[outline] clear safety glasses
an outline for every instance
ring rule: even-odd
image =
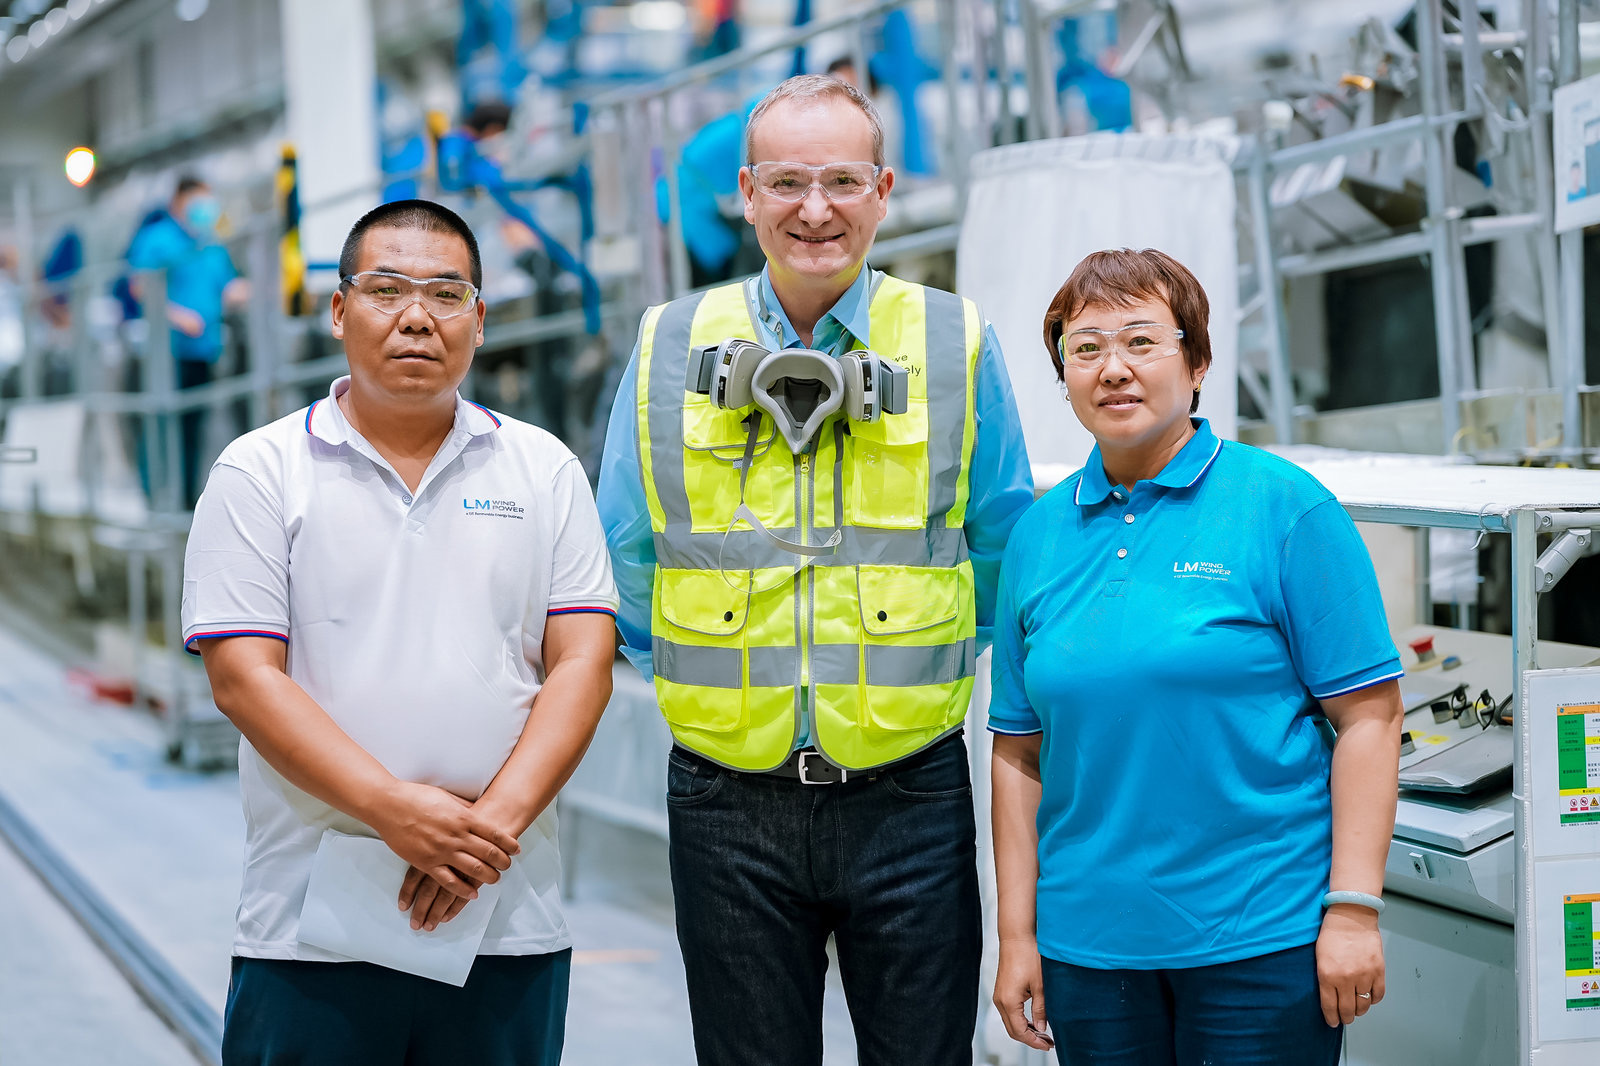
[[[784,202],[799,202],[808,195],[812,187],[818,187],[829,200],[837,203],[857,200],[875,190],[878,179],[884,168],[869,162],[839,162],[813,166],[796,162],[768,161],[748,165],[755,187],[765,195]]]
[[[1180,340],[1185,336],[1184,331],[1173,326],[1156,323],[1136,323],[1112,330],[1085,328],[1063,335],[1058,341],[1058,351],[1065,366],[1085,370],[1099,370],[1113,350],[1127,366],[1137,367],[1178,353]]]
[[[401,274],[381,271],[366,271],[342,278],[350,288],[351,294],[365,304],[383,313],[393,315],[402,312],[413,303],[418,303],[435,319],[453,318],[470,312],[477,303],[478,289],[462,279],[434,278],[420,279]]]

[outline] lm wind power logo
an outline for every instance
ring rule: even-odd
[[[1189,561],[1185,562],[1173,562],[1173,576],[1178,577],[1197,577],[1206,579],[1228,581],[1231,575],[1231,570],[1219,563],[1203,561]]]
[[[464,498],[462,502],[464,513],[469,516],[488,516],[519,519],[524,519],[524,508],[514,500]]]

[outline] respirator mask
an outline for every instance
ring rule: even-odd
[[[716,407],[734,410],[754,405],[772,417],[778,433],[795,455],[810,448],[820,427],[837,412],[854,422],[876,422],[885,414],[902,414],[907,410],[908,376],[906,369],[869,351],[853,351],[836,358],[819,351],[796,349],[769,351],[753,341],[733,339],[693,349],[689,356],[687,390],[708,396]]]
[[[819,351],[800,349],[770,351],[752,340],[732,339],[691,349],[688,365],[686,390],[708,396],[714,406],[732,411],[754,406],[748,439],[740,460],[740,503],[723,540],[724,549],[733,525],[743,521],[773,544],[798,558],[793,573],[810,564],[810,560],[832,553],[842,540],[842,530],[835,529],[827,541],[814,545],[787,541],[770,532],[744,502],[745,486],[758,442],[760,411],[772,418],[777,434],[796,456],[812,449],[821,426],[841,413],[850,422],[875,423],[885,414],[900,414],[908,410],[908,370],[868,350],[853,351],[836,358]],[[719,570],[726,571],[719,551]]]

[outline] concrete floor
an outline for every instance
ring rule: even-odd
[[[235,773],[188,773],[165,762],[163,724],[148,713],[93,701],[71,684],[61,663],[0,628],[0,792],[220,1014],[224,1004],[243,837]],[[575,1066],[690,1066],[694,1061],[681,963],[675,938],[664,841],[586,817],[568,840],[580,867],[567,913],[576,943],[564,1062]],[[15,885],[12,921],[0,924],[0,1064],[184,1064],[193,1061],[68,915],[9,851],[0,847],[0,883]],[[837,977],[831,974],[825,1012],[826,1066],[843,1066],[856,1060],[853,1036]]]
[[[61,1066],[116,1063],[120,1066],[172,1066],[194,1062],[184,1045],[140,999],[72,917],[9,848],[0,843],[0,883],[6,885],[12,914],[0,926],[0,1064],[52,1063]]]

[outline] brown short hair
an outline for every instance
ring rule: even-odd
[[[745,164],[760,162],[754,159],[754,137],[756,127],[774,105],[784,100],[813,101],[832,97],[845,99],[861,110],[868,120],[872,144],[872,162],[879,167],[885,166],[884,133],[882,120],[877,109],[870,99],[852,84],[826,74],[807,74],[790,77],[767,93],[755,107],[747,119],[745,134]]]
[[[1191,271],[1163,252],[1153,249],[1123,249],[1096,251],[1083,259],[1056,293],[1043,319],[1043,337],[1058,379],[1064,381],[1064,368],[1057,346],[1066,324],[1089,306],[1127,307],[1140,300],[1161,299],[1167,304],[1184,336],[1180,346],[1191,374],[1211,365],[1212,357],[1209,333],[1209,302],[1202,287]],[[1191,411],[1199,404],[1197,393]]]

